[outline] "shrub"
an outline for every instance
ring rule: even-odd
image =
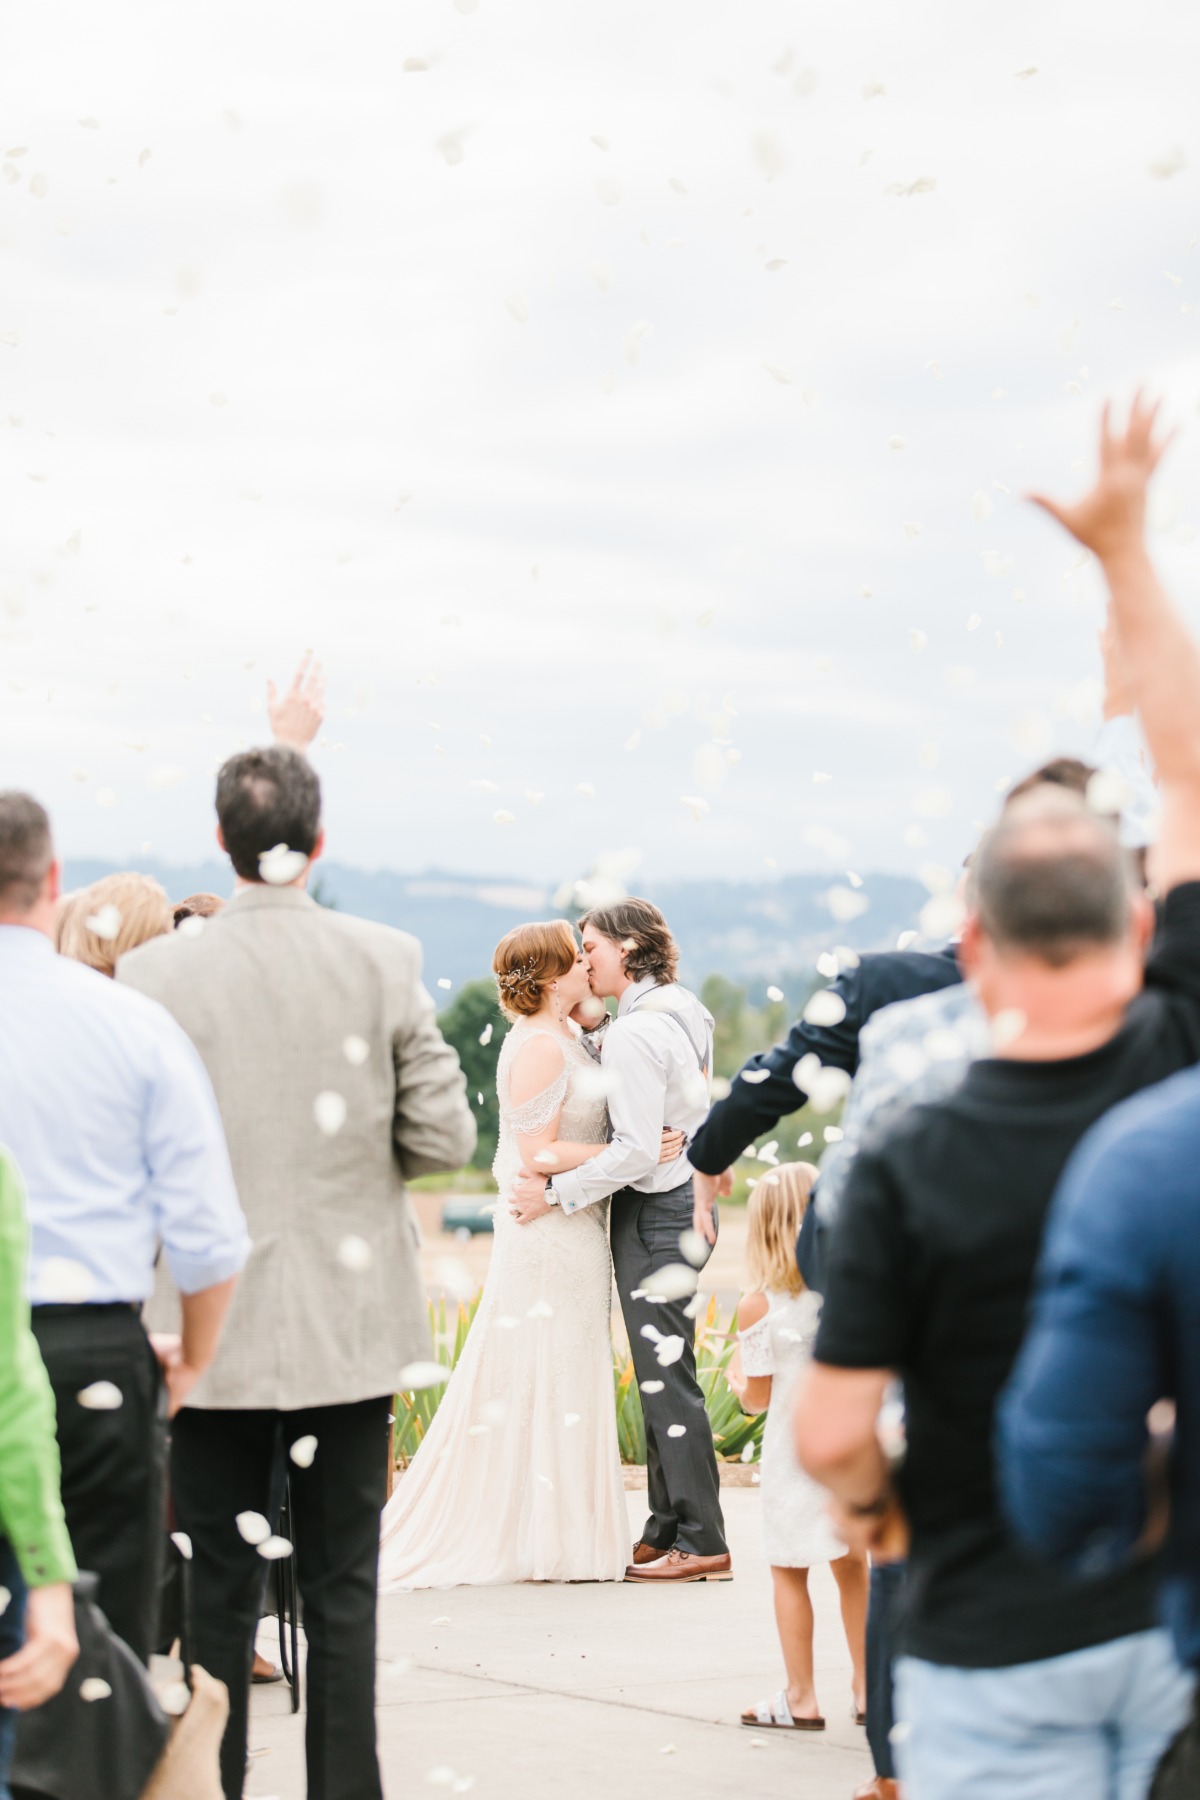
[[[698,1325],[696,1341],[697,1370],[719,1459],[730,1461],[758,1460],[765,1416],[745,1416],[725,1377],[736,1339],[735,1313],[723,1324],[719,1318],[715,1295]],[[613,1373],[619,1449],[622,1463],[638,1465],[647,1463],[644,1420],[631,1355],[613,1348]],[[395,1402],[395,1460],[399,1467],[405,1467],[421,1444],[446,1389],[440,1386],[397,1394]],[[451,1373],[457,1366],[481,1298],[478,1292],[470,1301],[448,1309],[445,1298],[428,1306],[435,1357]]]

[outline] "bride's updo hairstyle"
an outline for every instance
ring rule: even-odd
[[[563,919],[519,925],[504,936],[494,951],[493,964],[501,1009],[509,1018],[531,1017],[541,1009],[549,983],[573,970],[579,952],[571,927]]]

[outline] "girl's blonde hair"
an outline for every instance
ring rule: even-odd
[[[756,1290],[782,1292],[796,1296],[806,1287],[796,1262],[796,1243],[818,1173],[816,1166],[806,1162],[783,1163],[758,1182],[749,1197],[746,1251],[746,1271],[750,1287]]]
[[[73,896],[58,916],[57,944],[60,954],[81,962],[112,978],[117,962],[121,955],[156,937],[170,933],[173,927],[173,910],[167,895],[158,883],[145,875],[129,872],[105,877]]]

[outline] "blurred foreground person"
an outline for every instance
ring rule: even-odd
[[[215,1363],[173,1424],[172,1487],[178,1523],[193,1541],[194,1658],[229,1687],[230,1717],[222,1748],[222,1780],[228,1800],[242,1796],[253,1641],[267,1565],[256,1548],[278,1514],[285,1473],[290,1476],[297,1576],[308,1642],[306,1744],[309,1800],[380,1800],[375,1717],[376,1580],[380,1514],[386,1493],[389,1413],[404,1364],[429,1356],[427,1314],[406,1177],[462,1166],[475,1148],[475,1128],[458,1059],[438,1032],[432,1001],[420,981],[420,945],[402,932],[320,908],[304,890],[323,843],[319,780],[302,753],[278,746],[232,756],[217,777],[219,837],[237,876],[233,900],[195,935],[178,931],[123,958],[117,979],[161,1001],[191,1037],[212,1077],[254,1243]]]
[[[172,930],[172,907],[161,885],[148,876],[130,872],[105,877],[70,897],[65,910],[59,910],[56,938],[59,952],[112,978],[120,955]]]
[[[54,1399],[29,1323],[29,1308],[25,1293],[27,1234],[21,1189],[13,1167],[0,1152],[0,1590],[6,1598],[0,1613],[0,1800],[9,1800],[8,1776],[16,1711],[36,1707],[59,1691],[77,1655],[72,1585],[76,1571],[59,1492],[59,1455],[55,1438]]]
[[[1072,1566],[1119,1568],[1141,1557],[1166,1531],[1161,1608],[1182,1664],[1200,1672],[1200,1190],[1200,1071],[1191,1070],[1118,1108],[1086,1137],[1064,1174],[1049,1224],[1031,1329],[1002,1408],[1001,1475],[1011,1521],[1031,1547]],[[1200,1794],[1200,1707],[1168,1757],[1152,1793],[1180,1800]],[[1156,1440],[1151,1428],[1160,1401],[1178,1413],[1178,1428]]]
[[[211,1358],[247,1242],[211,1085],[192,1044],[162,1009],[56,952],[52,943],[60,882],[47,815],[33,799],[18,793],[0,793],[0,990],[4,1005],[0,1042],[0,1141],[12,1151],[25,1181],[31,1245],[29,1285],[33,1329],[54,1390],[66,1518],[78,1563],[100,1576],[98,1599],[114,1630],[144,1662],[153,1648],[164,1502],[162,1416],[180,1403]],[[138,1313],[152,1289],[155,1256],[160,1242],[183,1299],[182,1339],[149,1341]]]
[[[1014,1800],[1060,1792],[1142,1797],[1163,1749],[1185,1719],[1192,1689],[1154,1615],[1154,1572],[1146,1563],[1085,1579],[1058,1574],[1017,1545],[1001,1518],[991,1447],[993,1408],[1019,1347],[1045,1217],[1061,1169],[1087,1128],[1119,1101],[1200,1059],[1200,658],[1149,569],[1141,544],[1145,487],[1157,459],[1151,411],[1137,403],[1124,436],[1103,435],[1101,476],[1092,495],[1069,516],[1077,535],[1101,556],[1135,696],[1162,784],[1163,820],[1154,863],[1165,898],[1161,935],[1143,967],[1154,918],[1112,827],[1071,797],[1034,793],[1011,807],[976,855],[960,959],[998,1035],[993,1056],[974,1062],[954,1096],[916,1108],[854,1161],[832,1242],[826,1299],[811,1378],[796,1411],[801,1461],[838,1496],[842,1534],[884,1556],[911,1544],[897,1677],[898,1764],[908,1800]],[[887,1385],[898,1374],[905,1384],[908,1452],[895,1480],[875,1423]]]

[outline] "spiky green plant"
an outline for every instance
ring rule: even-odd
[[[736,1341],[736,1313],[722,1323],[714,1296],[698,1326],[696,1338],[697,1373],[704,1396],[718,1458],[729,1461],[756,1461],[760,1454],[764,1415],[746,1416],[729,1386],[725,1375]],[[613,1347],[613,1374],[619,1450],[623,1464],[644,1465],[647,1458],[644,1418],[631,1355]],[[397,1466],[406,1466],[424,1438],[445,1390],[444,1385],[397,1394],[395,1404],[395,1453]],[[429,1303],[429,1313],[436,1358],[451,1374],[458,1363],[481,1298],[478,1292],[469,1303],[458,1303],[456,1314],[448,1311],[446,1299]]]

